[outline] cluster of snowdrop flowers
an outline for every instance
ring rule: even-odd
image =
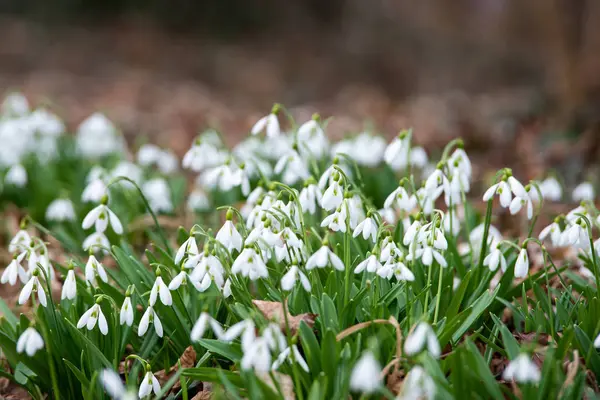
[[[108,196],[104,195],[100,202],[101,204],[92,209],[84,218],[82,224],[82,228],[86,230],[90,229],[93,225],[95,232],[89,235],[83,242],[83,249],[87,251],[89,250],[94,251],[105,250],[111,245],[105,233],[109,225],[117,235],[121,235],[123,232],[123,227],[119,218],[107,205],[108,201]]]

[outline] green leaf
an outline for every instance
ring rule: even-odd
[[[68,329],[72,337],[79,342],[80,347],[89,350],[89,356],[95,360],[100,362],[105,368],[113,368],[111,363],[97,346],[81,332],[77,328],[72,322],[65,318],[65,325]]]
[[[444,316],[450,321],[453,317],[457,315],[464,297],[469,285],[470,280],[473,274],[473,270],[469,270],[464,276],[459,286],[452,296],[452,299]]]
[[[490,396],[495,399],[500,400],[505,399],[501,391],[495,378],[492,374],[487,364],[476,346],[468,337],[465,342],[465,347],[467,350],[465,358],[472,372],[474,372],[481,380]]]
[[[208,350],[213,353],[218,354],[232,361],[236,362],[242,359],[243,354],[240,345],[235,343],[227,343],[219,340],[213,339],[202,339],[198,341],[200,345]]]
[[[517,341],[509,330],[504,323],[503,323],[494,315],[492,315],[492,318],[499,329],[502,336],[503,344],[508,356],[511,360],[515,359],[520,353],[520,347]]]
[[[14,329],[18,322],[18,319],[2,298],[0,298],[0,313],[11,326]]]
[[[320,364],[321,353],[318,342],[312,329],[303,321],[301,321],[299,329],[300,340],[302,345],[302,348],[306,357],[306,360],[309,365],[311,373],[317,374],[321,369],[321,362]]]
[[[469,315],[463,323],[453,335],[452,338],[453,342],[458,342],[464,334],[488,308],[491,305],[500,289],[500,285],[498,285],[492,293],[485,291],[473,304]]]
[[[339,327],[337,311],[332,299],[324,292],[322,300],[322,306],[323,314],[320,316],[322,320],[324,330],[331,329],[335,331],[336,333],[339,332]]]
[[[229,371],[223,370],[219,368],[201,367],[191,368],[183,369],[183,376],[189,377],[194,379],[198,381],[204,381],[217,383],[220,382],[220,375],[226,377],[229,382],[238,387],[243,387],[244,383],[240,375],[236,373]]]

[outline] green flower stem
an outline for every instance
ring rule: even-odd
[[[440,308],[441,295],[443,276],[444,269],[440,264],[440,270],[439,272],[438,285],[435,311],[434,314],[434,318],[433,322],[434,326],[437,322],[438,318],[439,306]]]

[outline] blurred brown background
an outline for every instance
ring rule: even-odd
[[[284,103],[301,120],[316,111],[335,118],[329,129],[337,136],[372,125],[389,136],[403,127],[414,126],[417,142],[435,149],[457,135],[465,137],[470,148],[488,162],[522,166],[528,175],[539,175],[545,165],[564,169],[577,180],[584,177],[583,167],[598,156],[600,108],[600,2],[596,0],[286,0],[207,0],[203,1],[113,0],[0,1],[0,87],[23,90],[35,103],[48,102],[73,127],[94,110],[104,111],[129,135],[144,134],[183,153],[200,128],[221,127],[231,144],[247,132],[252,123],[276,102]]]

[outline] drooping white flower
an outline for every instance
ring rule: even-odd
[[[155,396],[159,394],[161,390],[160,384],[158,380],[151,371],[147,371],[142,380],[139,388],[138,395],[140,399],[144,399],[145,397],[150,396],[154,392]]]
[[[397,398],[401,400],[412,400],[416,399],[425,400],[431,400],[435,399],[436,391],[436,383],[420,365],[415,365],[409,372],[405,378],[402,387],[402,389]]]
[[[529,269],[529,260],[527,250],[526,248],[522,248],[518,256],[515,264],[514,277],[517,278],[523,278],[527,277]]]
[[[85,239],[82,245],[83,250],[87,251],[92,250],[102,249],[104,251],[110,247],[110,243],[108,239],[104,233],[100,232],[94,232]]]
[[[310,292],[311,288],[310,282],[305,274],[299,269],[297,265],[292,265],[288,271],[281,279],[281,288],[286,291],[292,290],[297,280],[299,279],[303,288],[308,292]]]
[[[11,240],[8,247],[8,250],[10,253],[14,253],[18,251],[22,252],[27,250],[32,240],[30,235],[26,230],[20,229]]]
[[[509,207],[512,199],[512,196],[509,184],[504,180],[500,182],[493,185],[485,192],[483,197],[483,201],[489,201],[495,194],[499,195],[500,205],[504,208]]]
[[[49,221],[55,221],[60,222],[67,221],[71,221],[75,220],[75,211],[72,202],[68,199],[57,199],[51,202],[46,211],[46,219]]]
[[[153,307],[149,306],[146,310],[141,319],[138,328],[138,336],[143,336],[148,330],[150,322],[154,325],[155,331],[159,337],[163,337],[163,329],[162,324],[160,320]]]
[[[85,275],[86,281],[93,285],[97,284],[96,283],[96,278],[99,277],[103,282],[108,283],[108,276],[102,264],[98,261],[94,255],[90,255],[86,264],[85,269]]]
[[[354,271],[357,274],[362,272],[366,270],[366,271],[371,273],[375,272],[381,268],[382,267],[380,263],[375,254],[370,254],[367,258],[358,264]]]
[[[413,356],[426,349],[432,357],[439,358],[441,354],[441,350],[439,342],[435,333],[429,324],[425,322],[419,322],[413,330],[409,334],[404,343],[404,353],[408,356]]]
[[[18,340],[16,345],[16,349],[17,353],[21,353],[25,352],[29,357],[33,357],[36,352],[44,348],[44,342],[42,336],[32,327],[28,327],[20,336]]]
[[[520,383],[538,383],[542,377],[539,369],[535,363],[530,358],[527,354],[521,353],[515,359],[510,361],[503,373],[503,379]]]
[[[260,133],[265,132],[268,138],[271,138],[279,136],[281,132],[279,122],[276,114],[279,107],[276,105],[271,113],[259,119],[254,125],[251,130],[251,135],[256,135]]]
[[[489,254],[485,257],[483,261],[483,265],[488,267],[492,271],[496,271],[499,265],[504,273],[507,268],[507,262],[505,257],[500,248],[500,244],[498,244],[492,248]]]
[[[24,187],[27,183],[28,179],[27,172],[24,167],[20,164],[15,164],[9,169],[5,177],[5,183],[8,184],[13,185],[20,188]]]
[[[89,212],[84,219],[82,223],[82,229],[88,229],[95,225],[96,232],[101,233],[105,232],[109,222],[115,233],[119,235],[123,233],[123,228],[121,222],[114,212],[107,207],[106,204],[100,204]]]
[[[257,254],[253,248],[244,248],[232,265],[232,273],[236,274],[240,273],[243,277],[248,277],[252,280],[255,280],[259,278],[268,278],[268,270],[261,256]]]
[[[341,205],[344,198],[344,194],[343,189],[340,185],[338,181],[334,180],[327,188],[323,194],[321,201],[321,206],[324,210],[329,211],[336,209]]]
[[[208,327],[210,327],[218,338],[221,338],[223,334],[223,330],[219,323],[214,319],[206,312],[202,312],[193,327],[191,333],[191,339],[194,343],[201,339],[204,335]]]
[[[229,156],[227,152],[219,148],[218,144],[212,143],[208,140],[198,138],[185,155],[182,161],[182,166],[195,172],[199,172],[207,168],[215,167],[215,166],[223,164]]]
[[[340,207],[333,213],[324,218],[321,224],[321,227],[326,227],[331,230],[335,232],[341,231],[345,233],[347,229],[346,220],[346,213],[343,207]]]
[[[224,224],[218,232],[215,239],[231,252],[234,249],[238,251],[242,249],[243,240],[240,234],[231,220],[230,215],[230,211],[228,211],[228,218]]]
[[[432,246],[427,245],[415,251],[415,258],[418,259],[420,258],[423,264],[427,266],[432,265],[434,260],[438,262],[438,264],[444,268],[448,266],[446,259],[442,255],[437,249]],[[412,254],[408,255],[407,259],[412,259]]]
[[[162,212],[167,213],[173,212],[174,206],[171,197],[171,192],[165,179],[158,178],[145,181],[141,188],[149,203],[152,210],[158,213]]]
[[[193,256],[198,254],[198,249],[196,241],[194,236],[190,236],[186,241],[184,241],[177,251],[173,262],[177,265],[183,260],[186,255]]]
[[[105,317],[99,304],[97,302],[83,314],[76,325],[79,330],[85,326],[88,330],[92,330],[96,325],[97,322],[100,332],[104,335],[108,335],[108,326],[107,321]]]
[[[3,284],[8,283],[13,287],[16,283],[18,278],[24,285],[28,280],[28,275],[24,268],[22,267],[21,263],[26,254],[27,253],[23,252],[13,258],[13,259],[5,269],[2,274],[0,281]]]
[[[110,369],[103,369],[100,374],[100,381],[102,385],[110,397],[116,400],[135,400],[138,398],[136,393],[132,391],[127,390],[120,377],[117,373]]]
[[[595,192],[594,188],[592,184],[588,182],[583,182],[574,189],[572,193],[572,197],[573,201],[577,202],[586,201],[593,201],[595,197]]]
[[[61,293],[61,300],[67,299],[72,300],[76,297],[77,287],[74,269],[71,268],[67,273],[66,279],[65,279]]]
[[[556,178],[552,177],[547,177],[539,186],[541,191],[544,198],[553,201],[560,201],[562,194],[562,188],[560,184]]]
[[[320,159],[328,153],[329,144],[325,133],[315,118],[314,118],[302,124],[299,128],[296,136],[298,144],[298,151],[304,156],[311,156],[317,159]]]
[[[417,201],[415,196],[410,196],[404,187],[400,186],[392,192],[386,199],[384,202],[384,208],[389,209],[395,206],[404,211],[409,212],[416,206]]]
[[[310,177],[310,173],[306,163],[298,153],[298,152],[292,149],[283,155],[278,161],[275,166],[274,171],[277,174],[282,174],[282,179],[283,183],[290,185],[294,184],[300,181],[308,179]]]
[[[38,277],[39,270],[34,270],[32,275],[21,291],[18,300],[18,304],[22,305],[25,304],[30,297],[33,292],[37,293],[38,300],[41,305],[45,307],[47,306],[47,300],[45,291]]]
[[[311,214],[315,214],[317,210],[317,205],[321,205],[322,194],[318,186],[312,182],[308,181],[308,182],[301,191],[299,195],[299,201],[303,211]]]
[[[29,103],[26,97],[22,93],[18,92],[14,92],[7,95],[4,99],[0,110],[2,115],[13,118],[27,115],[30,111]]]
[[[186,206],[189,211],[200,212],[208,211],[210,208],[210,201],[208,197],[204,191],[196,187],[190,194],[187,201]]]
[[[368,394],[375,392],[381,386],[381,380],[380,376],[381,372],[381,366],[374,356],[372,352],[367,350],[362,355],[356,363],[351,373],[350,380],[350,389],[353,391]]]
[[[134,312],[130,296],[126,295],[121,308],[120,311],[120,325],[127,324],[128,326],[132,326],[134,318]]]
[[[81,200],[84,202],[91,202],[95,203],[100,202],[103,197],[107,194],[107,187],[102,179],[94,179],[89,182],[85,188],[82,193]]]
[[[409,161],[410,143],[410,136],[408,131],[403,131],[396,137],[392,141],[385,149],[383,157],[385,162],[395,171],[403,169],[407,167]]]
[[[406,266],[401,260],[394,260],[390,259],[387,263],[377,270],[377,275],[389,280],[393,276],[399,281],[407,281],[411,282],[415,280],[414,274]]]
[[[308,373],[309,369],[308,365],[302,356],[297,346],[295,344],[290,347],[286,347],[279,355],[270,368],[274,371],[278,369],[286,360],[291,363],[294,361],[305,371]],[[293,357],[291,356],[293,352]]]
[[[306,269],[309,270],[316,268],[323,268],[330,265],[334,268],[339,271],[344,271],[345,269],[344,264],[340,258],[332,251],[331,251],[327,245],[323,245],[323,246],[308,258],[306,265]]]
[[[95,113],[82,122],[78,127],[76,140],[78,150],[86,157],[93,158],[97,158],[116,153],[122,152],[124,148],[124,143],[123,139],[119,134],[114,124],[104,115],[100,113]]]
[[[543,229],[540,233],[539,238],[540,241],[543,241],[549,236],[553,246],[561,246],[561,241],[562,231],[558,222],[554,221]]]
[[[530,193],[526,193],[526,197],[524,198],[517,196],[514,197],[511,202],[509,208],[511,214],[514,215],[520,211],[523,206],[525,206],[527,211],[527,216],[530,220],[533,216],[533,205],[532,200],[529,194]]]
[[[162,303],[167,306],[172,306],[172,297],[170,291],[168,287],[164,282],[158,273],[156,279],[151,289],[149,301],[150,306],[154,306],[159,296]]]
[[[419,168],[423,168],[427,165],[428,161],[428,157],[426,152],[424,148],[423,147],[419,147],[417,146],[412,148],[410,154],[410,161],[411,165]]]
[[[373,242],[376,242],[376,240],[378,229],[377,223],[373,217],[367,216],[362,222],[358,224],[353,233],[353,237],[356,237],[362,233],[362,237],[366,240],[370,237]]]

